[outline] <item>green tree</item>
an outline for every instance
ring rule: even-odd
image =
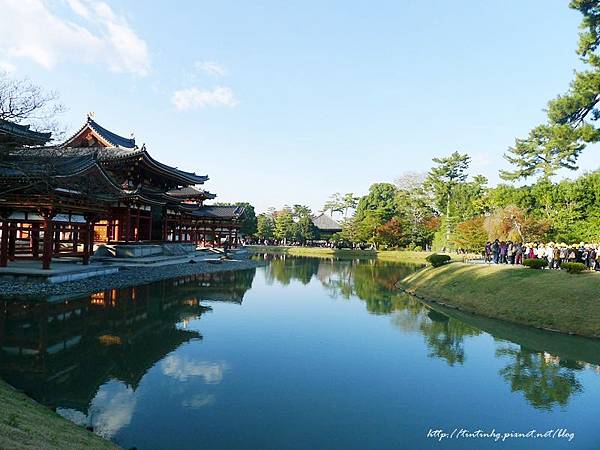
[[[356,197],[353,193],[346,193],[342,198],[341,205],[343,209],[344,215],[344,219],[347,219],[349,209],[350,210],[354,210],[357,206],[360,199],[360,197]]]
[[[342,213],[344,209],[344,205],[343,200],[340,193],[333,193],[325,203],[323,207],[323,212],[329,211],[331,216],[333,216],[333,213],[336,212]]]
[[[430,244],[433,237],[434,228],[431,227],[431,221],[436,217],[436,213],[431,205],[431,201],[423,186],[426,174],[411,172],[406,172],[399,177],[395,182],[398,189],[396,200],[396,205],[398,216],[403,226],[405,233],[400,245],[412,248],[418,247],[425,248]]]
[[[293,209],[294,231],[294,238],[298,241],[305,245],[307,241],[315,239],[317,232],[316,228],[313,223],[311,218],[312,212],[309,207],[302,205],[294,205]]]
[[[288,209],[284,209],[276,214],[274,234],[275,238],[281,241],[286,245],[288,240],[294,237],[294,222],[292,212]]]
[[[377,248],[381,242],[380,238],[379,229],[385,222],[382,216],[376,211],[367,210],[367,211],[360,221],[354,223],[354,238],[356,243],[368,243]]]
[[[526,139],[516,139],[515,143],[504,156],[507,161],[515,167],[512,171],[500,170],[500,177],[507,180],[516,180],[541,175],[541,179],[548,180],[561,168],[574,170],[578,169],[576,162],[585,145],[578,136],[581,132],[565,124],[556,124],[552,125],[540,125],[532,130]]]
[[[600,99],[600,57],[597,52],[600,41],[600,0],[571,0],[569,7],[580,12],[583,16],[577,51],[586,68],[575,72],[574,78],[567,92],[550,101],[547,108],[547,123],[535,127],[526,139],[517,139],[515,144],[506,155],[507,160],[517,167],[512,171],[501,171],[501,177],[511,180],[529,177],[538,174],[547,179],[554,175],[559,168],[577,169],[576,161],[586,144],[600,141],[600,132],[594,125],[600,118],[600,110],[598,106]]]
[[[432,192],[434,204],[439,213],[445,213],[445,241],[448,245],[451,241],[451,235],[456,222],[456,218],[453,214],[452,202],[454,193],[458,185],[465,182],[467,177],[466,171],[470,163],[470,157],[466,154],[462,154],[454,152],[450,156],[441,158],[432,158],[436,165],[429,171],[424,184],[425,189]]]
[[[375,214],[381,222],[380,224],[384,223],[392,219],[397,212],[396,205],[396,195],[397,191],[395,185],[388,183],[375,183],[370,187],[367,195],[362,197],[358,203],[355,215],[355,220],[359,222],[363,220],[369,212]]]
[[[257,228],[256,235],[259,239],[264,240],[272,239],[274,236],[274,222],[273,217],[263,213],[257,216]]]
[[[312,221],[311,217],[308,215],[302,215],[295,224],[295,238],[304,245],[305,245],[307,241],[310,241],[316,238],[317,234],[317,230]]]

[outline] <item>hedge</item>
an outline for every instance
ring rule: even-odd
[[[426,261],[430,263],[433,267],[439,267],[447,263],[452,259],[449,255],[439,254],[434,253],[426,257]]]
[[[569,273],[574,274],[579,273],[585,270],[586,268],[585,264],[577,262],[565,262],[561,263],[560,267],[565,270]]]
[[[548,264],[547,260],[543,259],[526,259],[523,261],[523,265],[530,268],[535,269],[541,269],[547,266],[548,266]]]

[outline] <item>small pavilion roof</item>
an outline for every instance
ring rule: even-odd
[[[51,133],[44,133],[31,130],[29,125],[21,125],[6,120],[0,119],[0,142],[12,143],[18,145],[45,145],[51,138]]]
[[[215,199],[216,195],[200,188],[193,186],[189,186],[180,189],[174,190],[169,191],[168,194],[173,197],[177,198],[186,199],[198,198],[205,199]]]
[[[329,216],[323,213],[311,219],[316,228],[322,231],[337,232],[342,231],[342,228],[340,224]]]
[[[85,134],[86,131],[91,131],[100,143],[104,144],[105,147],[114,147],[130,149],[136,148],[135,139],[133,138],[126,138],[110,131],[100,125],[96,122],[88,115],[87,120],[81,128],[61,145],[63,147],[69,147],[76,143],[78,138]]]
[[[213,205],[208,205],[204,206],[201,206],[191,214],[198,217],[214,219],[238,219],[243,215],[244,211],[244,207],[240,206],[233,205],[229,206]]]

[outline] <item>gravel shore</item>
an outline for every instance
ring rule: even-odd
[[[248,255],[243,257],[236,255],[237,259],[225,260],[214,263],[202,261],[155,267],[140,267],[122,268],[115,274],[94,277],[76,281],[55,284],[49,283],[10,281],[0,281],[0,298],[5,297],[40,297],[63,296],[75,296],[115,288],[122,288],[145,284],[166,279],[197,274],[249,269],[260,266],[262,262],[250,260]]]

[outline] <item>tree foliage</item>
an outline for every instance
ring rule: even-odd
[[[515,146],[510,148],[505,157],[514,166],[513,170],[501,172],[501,176],[509,181],[538,175],[547,180],[561,168],[574,170],[578,168],[576,163],[580,154],[587,144],[600,141],[600,131],[595,124],[600,118],[600,110],[598,106],[600,99],[600,57],[597,52],[600,41],[600,0],[571,0],[570,7],[580,12],[583,17],[580,27],[579,43],[577,51],[586,69],[576,71],[574,77],[567,92],[550,101],[547,107],[547,123],[535,127],[526,139],[516,139]]]
[[[456,232],[454,236],[454,242],[456,247],[462,249],[474,252],[480,252],[484,247],[488,238],[488,234],[484,227],[484,222],[485,220],[483,216],[479,216],[472,218],[458,224],[456,228]]]

